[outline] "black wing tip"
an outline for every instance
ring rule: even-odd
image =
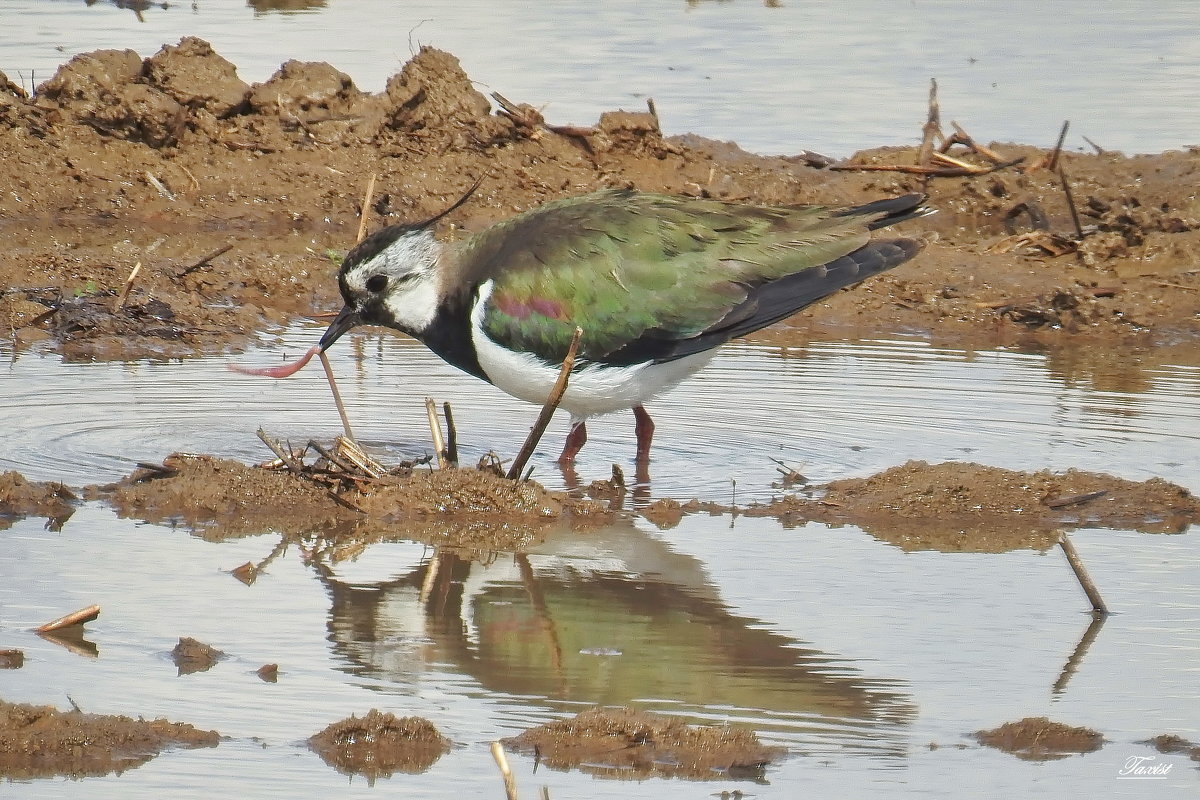
[[[911,193],[892,198],[886,198],[835,212],[835,216],[872,216],[877,217],[866,224],[869,230],[875,230],[916,218],[927,216],[936,213],[937,209],[924,205],[927,195],[919,193]]]

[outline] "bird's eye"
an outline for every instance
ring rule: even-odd
[[[387,286],[387,277],[381,274],[376,274],[367,279],[365,286],[368,291],[373,292],[380,292]]]

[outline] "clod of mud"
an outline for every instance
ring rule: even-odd
[[[278,680],[279,669],[278,664],[272,663],[262,665],[255,673],[262,681],[275,684]]]
[[[156,720],[132,719],[128,717],[58,711],[52,707],[10,703],[0,700],[0,774],[9,780],[25,780],[55,776],[76,778],[122,772],[147,762],[165,749],[176,746],[191,748],[217,746],[220,737],[217,732],[200,730],[188,724]]]
[[[209,670],[222,658],[226,656],[224,652],[190,637],[182,637],[171,652],[174,663],[177,667],[179,676]]]
[[[1180,754],[1187,755],[1191,760],[1200,762],[1200,744],[1191,741],[1181,736],[1170,734],[1161,734],[1144,742],[1156,748],[1162,754]]]
[[[27,516],[44,516],[54,521],[58,527],[74,513],[75,494],[62,483],[54,482],[31,482],[16,471],[0,472],[0,530],[11,526],[14,520]]]
[[[23,651],[16,649],[5,649],[0,651],[0,669],[19,669],[23,667],[24,663],[24,655]]]
[[[392,714],[371,709],[363,718],[353,716],[334,723],[308,739],[309,747],[328,764],[344,774],[365,776],[370,784],[380,777],[386,778],[397,772],[416,774],[426,771],[450,748],[450,742],[426,719],[416,716],[399,718]]]
[[[283,469],[256,467],[214,457],[176,454],[165,459],[161,468],[142,468],[115,486],[91,488],[93,495],[107,498],[121,515],[156,522],[179,520],[215,537],[270,531],[293,533],[318,533],[326,539],[366,536],[375,539],[390,532],[443,545],[509,550],[530,543],[539,530],[561,521],[607,517],[604,507],[593,501],[571,499],[531,481],[512,481],[481,469],[414,470],[367,481],[350,481],[343,490],[340,477],[333,484],[318,483]]]
[[[523,753],[536,753],[541,762],[554,769],[566,770],[576,768],[599,776],[638,780],[653,776],[698,780],[743,779],[762,781],[766,767],[786,755],[785,748],[762,745],[753,731],[726,726],[690,726],[676,718],[654,715],[628,708],[611,709],[593,708],[579,713],[575,717],[545,724],[503,741],[505,746]]]
[[[1083,727],[1073,727],[1041,717],[1003,724],[995,729],[978,731],[975,736],[980,743],[1012,754],[1024,760],[1045,761],[1065,758],[1071,755],[1092,752],[1101,748],[1105,740],[1099,732]]]
[[[914,460],[867,478],[838,480],[817,488],[824,491],[819,499],[791,496],[743,511],[748,515],[777,517],[786,525],[798,525],[808,521],[857,525],[877,537],[907,550],[937,549],[942,551],[999,552],[1023,547],[1043,549],[1057,543],[1058,531],[1088,527],[1131,529],[1149,533],[1178,533],[1200,519],[1200,501],[1184,488],[1157,478],[1141,482],[1072,469],[1063,473],[1014,471],[966,462],[934,464]]]

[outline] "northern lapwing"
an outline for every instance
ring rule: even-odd
[[[624,190],[607,190],[546,203],[451,244],[435,239],[435,223],[462,204],[470,193],[444,212],[422,222],[389,226],[365,238],[346,257],[337,276],[345,305],[320,339],[321,352],[356,325],[383,325],[415,337],[449,363],[521,400],[542,404],[552,389],[577,325],[584,331],[561,405],[571,414],[571,426],[558,463],[568,468],[587,439],[585,423],[589,417],[625,409],[634,411],[638,464],[648,461],[654,425],[643,404],[698,371],[713,358],[717,346],[783,319],[821,298],[907,261],[923,247],[913,238],[871,238],[874,230],[930,213],[921,195],[911,194],[850,208],[758,206]]]

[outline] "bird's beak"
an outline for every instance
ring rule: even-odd
[[[361,323],[361,318],[357,310],[347,304],[331,323],[321,338],[319,344],[320,351],[324,352],[338,339],[344,334]]]

